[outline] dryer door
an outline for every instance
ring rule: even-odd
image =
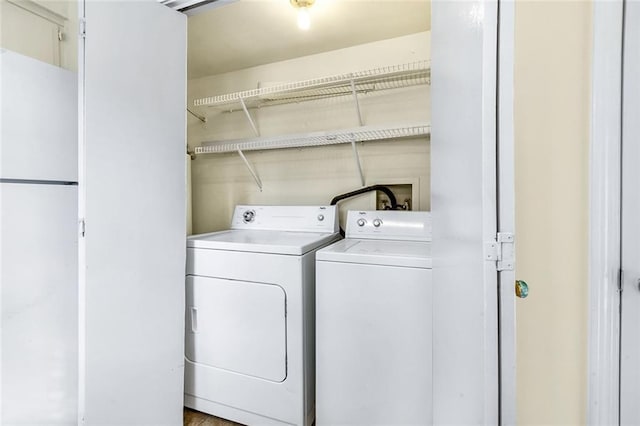
[[[192,362],[281,383],[286,377],[286,325],[285,292],[280,286],[269,284],[195,276],[187,276],[186,346],[186,357]]]

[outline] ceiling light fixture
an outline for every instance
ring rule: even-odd
[[[300,29],[304,30],[308,30],[310,27],[310,21],[309,8],[314,4],[315,0],[289,0],[292,6],[297,9],[298,13],[297,22]]]

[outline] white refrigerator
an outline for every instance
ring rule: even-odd
[[[78,196],[77,137],[77,74],[4,50],[0,50],[1,96],[0,191],[0,211],[1,357],[0,362],[1,384],[0,424],[59,425],[77,423],[78,377],[78,299],[77,200]]]

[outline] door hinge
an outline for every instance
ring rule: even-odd
[[[81,18],[80,20],[79,18],[79,34],[81,38],[86,38],[86,20],[85,18]]]
[[[509,271],[514,270],[515,267],[514,234],[510,233],[498,233],[495,239],[485,243],[484,252],[484,256],[486,261],[496,262],[496,267],[497,271]]]
[[[79,234],[81,238],[84,238],[85,236],[85,221],[84,219],[80,219],[79,224]]]

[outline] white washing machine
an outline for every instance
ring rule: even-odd
[[[314,419],[314,329],[315,251],[339,239],[336,206],[300,207],[268,206],[236,206],[230,230],[188,237],[187,244],[185,382],[185,406],[248,425],[311,425]]]
[[[316,313],[316,422],[317,426],[342,425],[427,425],[432,423],[432,326],[431,221],[429,212],[381,211],[348,211],[345,239],[317,252]]]

